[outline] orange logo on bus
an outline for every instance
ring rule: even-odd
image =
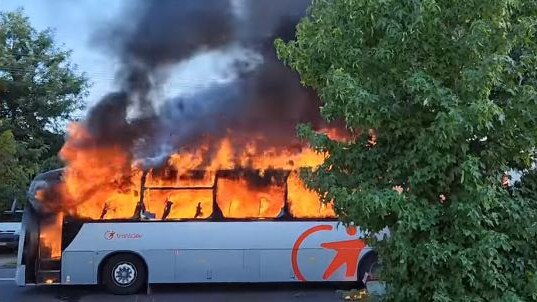
[[[331,250],[335,252],[334,257],[326,269],[322,277],[324,280],[328,280],[338,269],[345,265],[346,266],[345,277],[352,278],[356,276],[356,270],[360,253],[366,245],[363,240],[357,239],[350,239],[341,241],[321,243],[321,247],[327,250]],[[306,281],[299,268],[298,263],[298,251],[305,240],[315,233],[323,231],[332,231],[334,226],[328,225],[318,225],[307,230],[300,235],[294,244],[291,257],[293,271],[298,280],[302,281]],[[349,236],[356,236],[356,227],[350,227],[346,229]]]

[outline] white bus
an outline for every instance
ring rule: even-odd
[[[117,294],[132,294],[153,283],[225,283],[294,282],[361,281],[367,273],[371,274],[376,264],[376,253],[361,240],[360,228],[346,228],[334,219],[296,219],[285,213],[274,219],[227,219],[219,215],[212,215],[206,218],[177,220],[152,219],[144,220],[140,214],[136,219],[108,220],[84,220],[58,216],[53,218],[43,214],[39,204],[34,198],[36,190],[60,181],[62,170],[40,174],[31,184],[29,201],[26,206],[20,238],[16,281],[19,286],[30,284],[51,284],[74,285],[102,284],[111,292]],[[61,219],[57,229],[61,242],[60,257],[50,257],[50,251],[44,251],[42,228],[52,219]]]

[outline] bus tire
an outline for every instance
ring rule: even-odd
[[[104,264],[101,273],[101,278],[102,282],[109,292],[118,295],[126,295],[138,293],[146,283],[147,275],[147,271],[143,260],[138,256],[131,253],[122,253],[111,256]]]
[[[358,279],[358,284],[365,287],[365,283],[363,281],[365,274],[367,273],[374,276],[377,268],[378,268],[378,256],[376,252],[374,251],[370,251],[361,258],[358,265],[358,275],[357,273]]]

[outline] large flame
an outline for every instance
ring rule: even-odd
[[[69,138],[59,154],[67,164],[63,176],[63,181],[57,189],[59,200],[42,200],[44,204],[51,203],[65,215],[94,220],[129,219],[136,217],[142,195],[145,212],[151,213],[150,219],[205,219],[211,216],[217,205],[223,218],[238,219],[273,219],[284,215],[299,219],[331,218],[335,216],[332,206],[321,203],[319,196],[307,188],[299,177],[297,170],[302,167],[314,167],[322,163],[325,157],[304,145],[274,146],[267,148],[266,143],[261,151],[255,141],[239,148],[234,148],[232,136],[198,145],[194,150],[184,150],[170,156],[164,166],[147,171],[145,184],[142,189],[142,176],[144,172],[122,148],[113,145],[103,146],[94,143],[90,134],[81,124],[72,124],[69,128]],[[46,241],[54,236],[45,233],[41,238]],[[53,249],[54,256],[58,256],[59,250]],[[327,131],[328,136],[336,135]]]
[[[61,229],[63,216],[62,213],[58,213],[57,215],[41,221],[40,226],[39,240],[40,244],[40,257],[43,259],[57,259],[60,257],[61,253],[62,234]]]

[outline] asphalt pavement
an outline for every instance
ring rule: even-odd
[[[0,268],[0,280],[6,281],[10,281],[13,277],[14,279],[15,270],[13,269],[6,269]],[[9,280],[4,280],[6,279],[11,279]]]
[[[0,250],[0,269],[8,267],[14,267],[16,263],[16,254],[4,250]]]
[[[16,257],[13,253],[0,252],[0,302],[66,301],[71,302],[119,302],[124,301],[147,302],[159,302],[174,301],[191,302],[203,301],[232,302],[285,301],[302,302],[300,301],[320,302],[343,301],[338,291],[343,286],[339,284],[250,284],[217,285],[207,284],[151,285],[149,293],[127,296],[117,296],[109,294],[99,286],[67,286],[47,285],[18,287],[14,282],[15,271],[13,267]]]
[[[48,285],[20,287],[15,285],[14,280],[6,280],[1,278],[14,278],[14,269],[0,269],[0,302],[32,302],[37,301],[42,302],[57,301],[80,302],[109,302],[133,301],[140,302],[162,302],[169,301],[196,302],[200,301],[235,302],[280,301],[297,301],[320,302],[343,301],[337,291],[342,286],[330,284],[326,285],[282,284],[246,285],[242,284],[224,285],[152,285],[150,294],[144,293],[128,296],[117,296],[109,294],[103,289],[97,286],[64,286]]]

